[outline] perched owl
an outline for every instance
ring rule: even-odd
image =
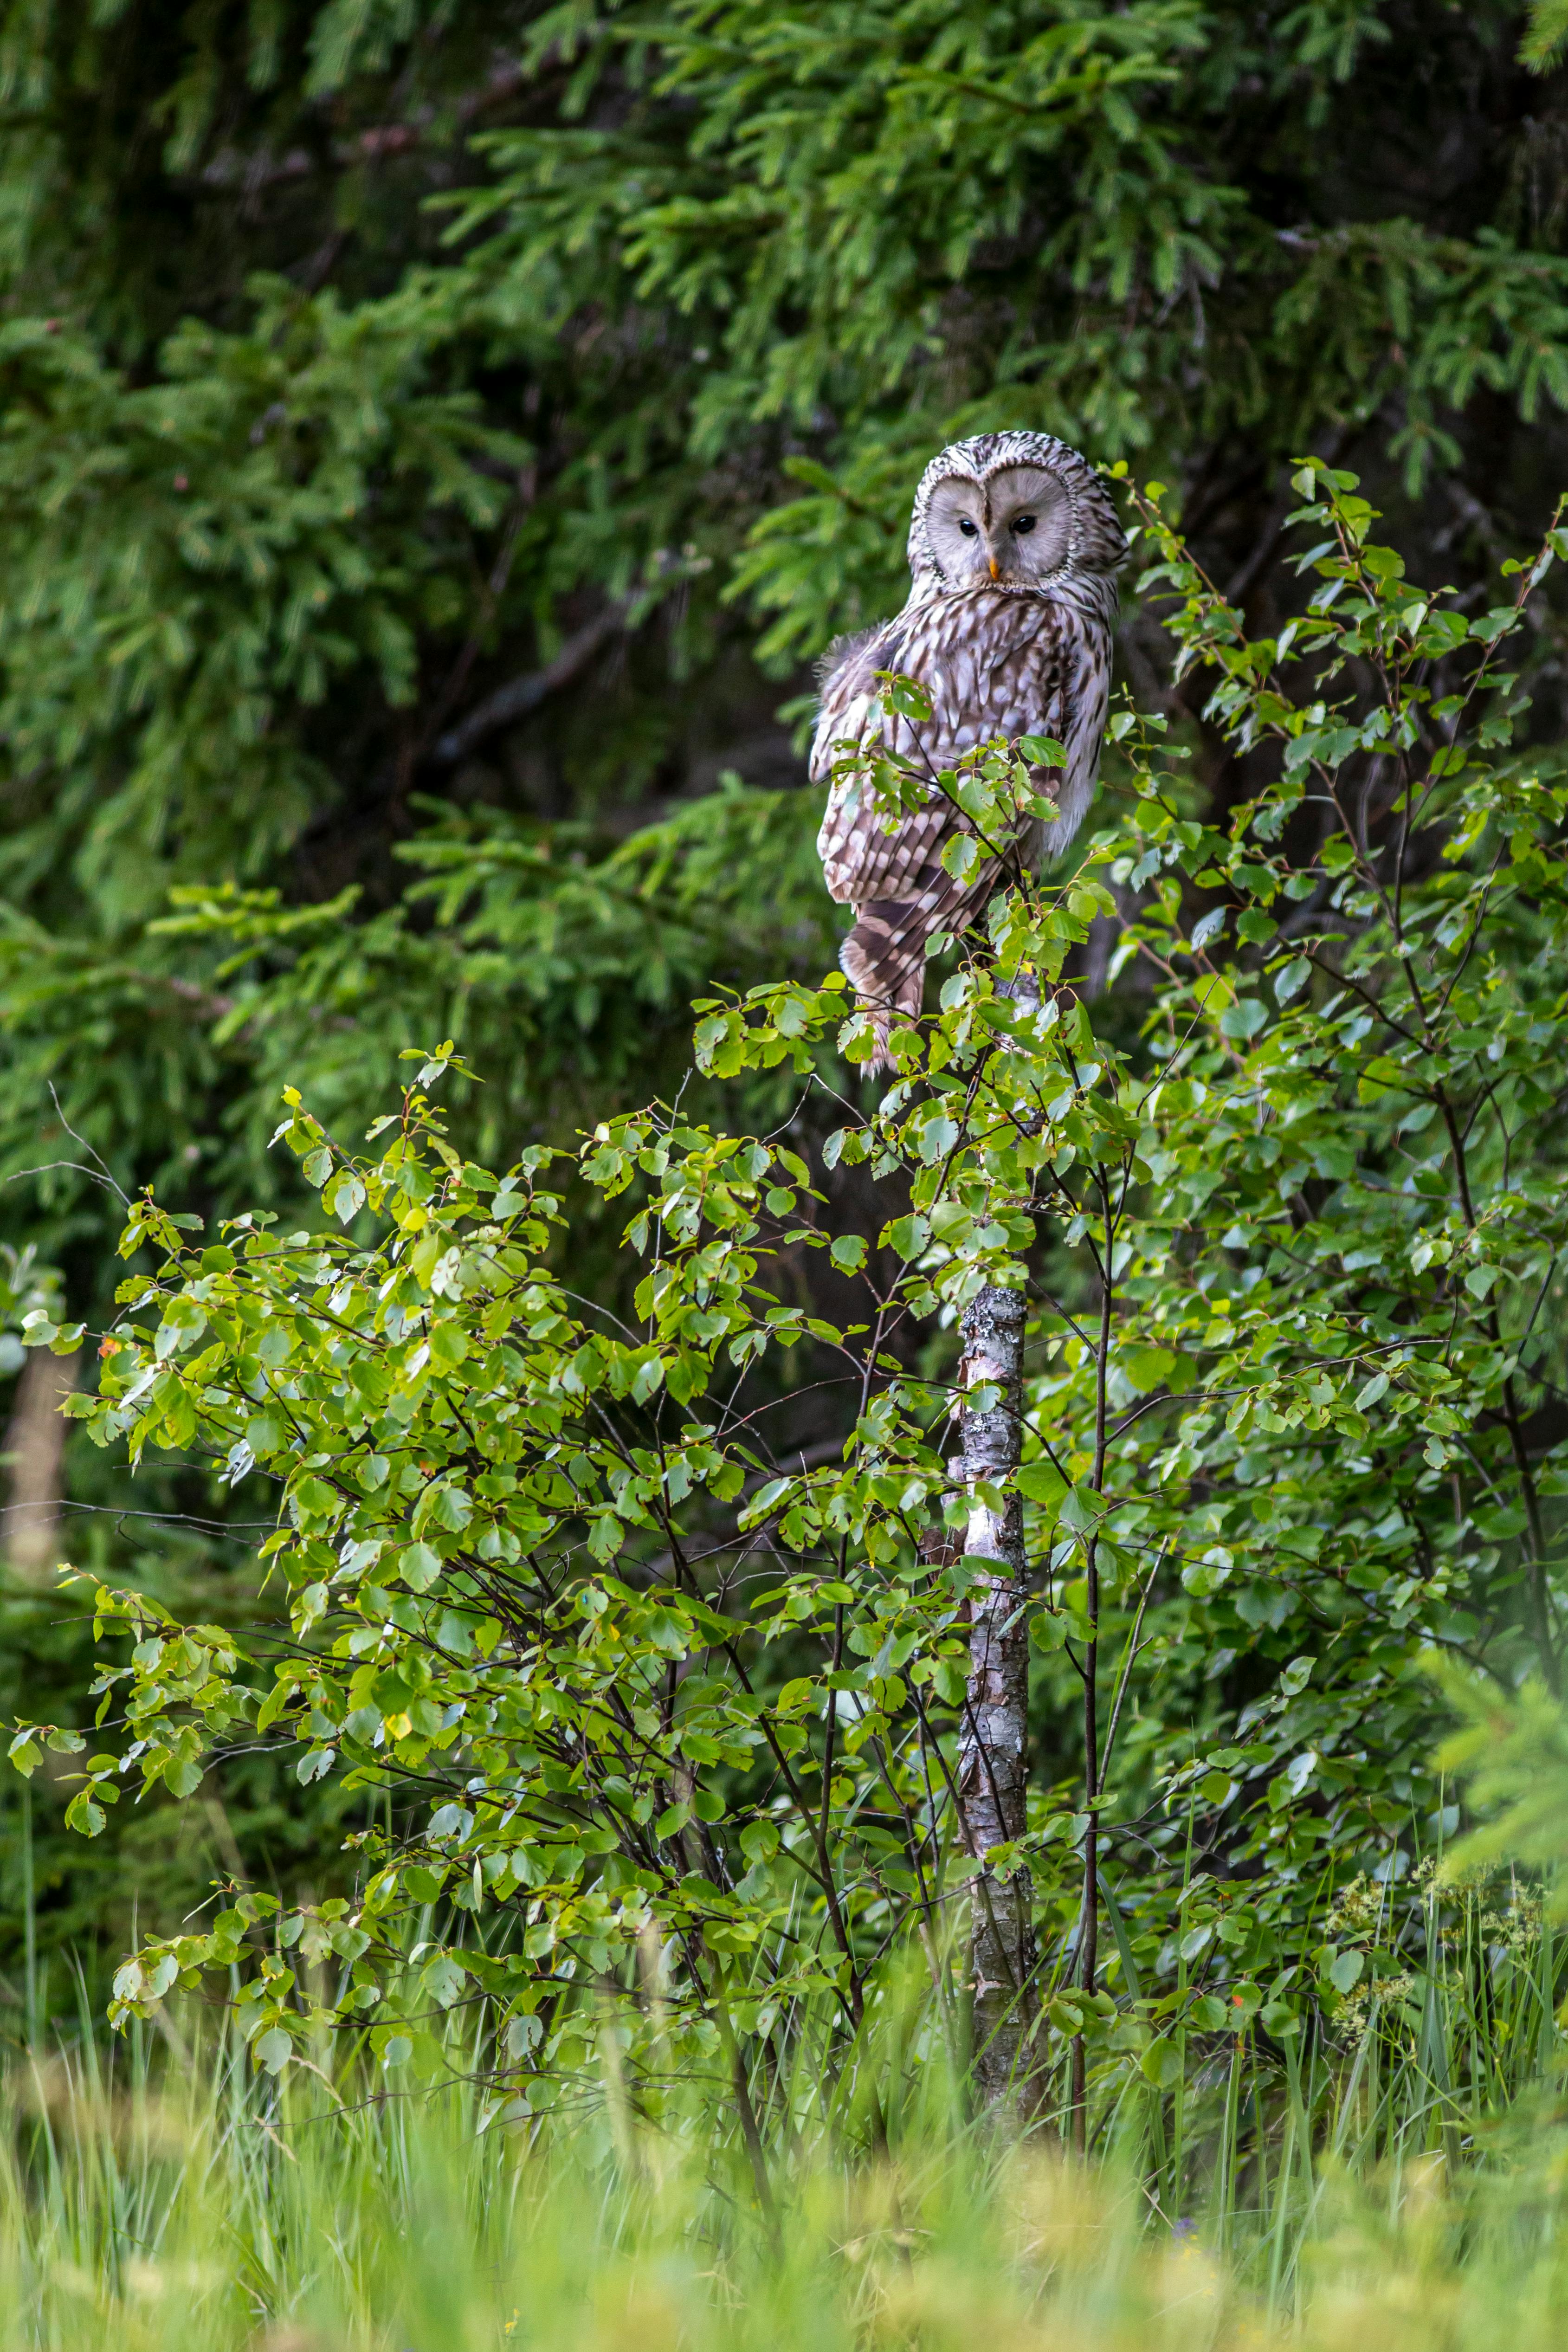
[[[1067,754],[1064,770],[1038,772],[1039,788],[1057,804],[1056,821],[1032,824],[1017,848],[1030,867],[1060,856],[1073,837],[1092,797],[1107,706],[1117,569],[1127,547],[1106,488],[1083,457],[1051,436],[1021,431],[982,436],[948,446],[926,468],[915,495],[907,549],[914,581],[906,604],[893,620],[836,644],[826,656],[810,768],[813,782],[829,782],[840,743],[882,748],[928,771],[934,782],[927,801],[889,834],[853,784],[832,790],[817,844],[831,896],[856,911],[840,961],[875,1021],[880,1046],[872,1069],[892,1067],[884,1049],[891,1014],[919,1012],[928,940],[936,931],[960,931],[980,912],[1003,877],[998,860],[988,859],[960,884],[941,866],[941,847],[963,820],[934,779],[979,742],[1035,733],[1059,740]],[[877,671],[904,674],[926,688],[934,716],[922,723],[882,713]]]

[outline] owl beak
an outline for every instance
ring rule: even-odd
[[[988,559],[990,577],[994,583],[1000,578],[997,561],[993,553]]]

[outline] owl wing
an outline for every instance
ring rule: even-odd
[[[847,742],[860,751],[881,747],[908,754],[913,742],[906,722],[883,714],[878,671],[904,670],[907,631],[905,612],[880,626],[838,643],[824,661],[819,715],[811,745],[809,773],[813,783],[832,785],[817,844],[830,893],[839,902],[854,903],[870,835],[890,850],[894,841],[882,831],[858,784],[833,783],[833,767]]]
[[[1040,732],[1061,742],[1066,758],[1061,771],[1036,771],[1037,784],[1058,806],[1057,820],[1040,827],[1039,851],[1045,861],[1061,857],[1073,839],[1093,799],[1107,713],[1112,664],[1110,630],[1066,605],[1053,605],[1049,644],[1039,646],[1028,674],[1019,679],[1019,705],[1035,705],[1041,719],[998,729],[1014,740],[1021,733]]]

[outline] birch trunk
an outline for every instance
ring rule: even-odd
[[[1024,1833],[1027,1772],[1028,1652],[1021,1503],[1015,1490],[999,1515],[983,1505],[972,1506],[965,1545],[965,1562],[977,1574],[969,1594],[971,1629],[968,1684],[960,1753],[962,1832],[970,1853],[979,1857]],[[987,2103],[1026,2105],[1030,2035],[1038,2005],[1029,1875],[1021,1871],[1004,1881],[984,1868],[974,1877],[970,1958],[976,2075]],[[960,1412],[962,1477],[972,1487],[977,1480],[1001,1487],[1019,1465],[1025,1299],[1018,1290],[982,1288],[963,1316],[962,1390],[993,1387],[1000,1393],[988,1410],[965,1402]]]

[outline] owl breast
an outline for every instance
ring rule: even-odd
[[[829,782],[844,741],[864,753],[879,747],[931,776],[929,802],[887,835],[852,782],[831,791],[818,845],[832,897],[853,905],[888,897],[934,857],[959,820],[935,779],[982,742],[1038,733],[1061,741],[1068,761],[1045,782],[1061,812],[1056,824],[1041,828],[1045,856],[1059,856],[1076,831],[1092,794],[1110,677],[1110,630],[1097,616],[1049,594],[983,589],[940,594],[918,588],[900,615],[847,651],[825,682],[810,761],[813,781]],[[933,717],[918,723],[882,712],[879,671],[904,674],[926,688]]]

